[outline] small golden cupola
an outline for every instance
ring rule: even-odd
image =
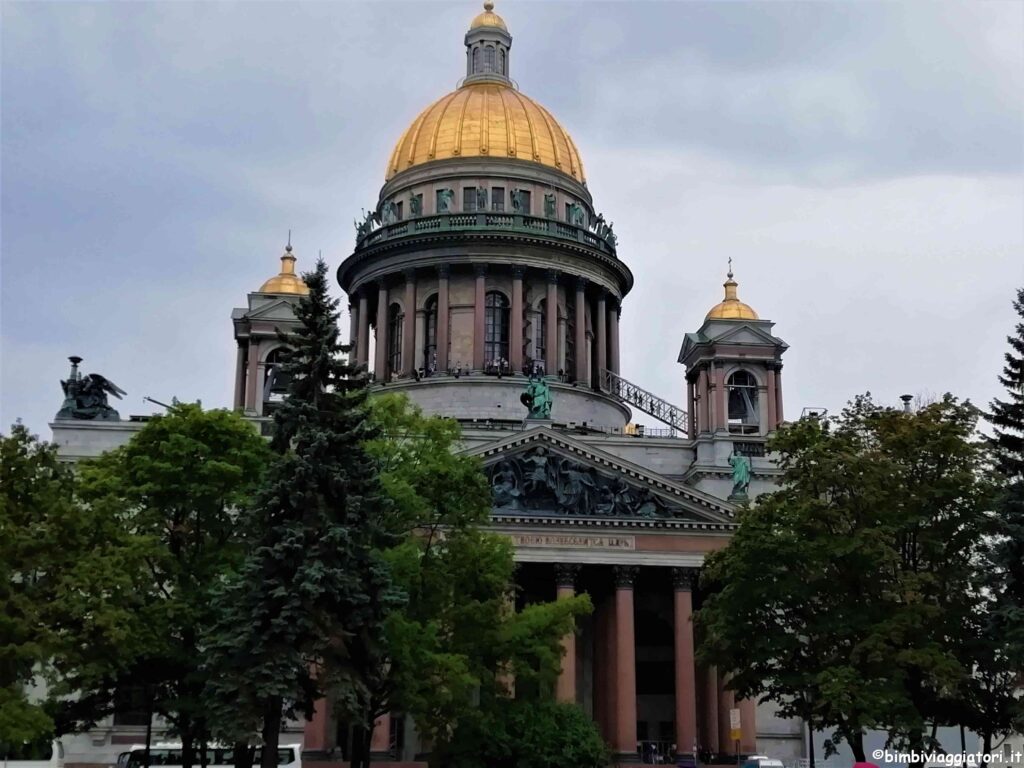
[[[724,284],[725,294],[723,301],[711,308],[704,319],[758,320],[759,316],[753,308],[738,299],[737,290],[738,283],[734,279],[730,257],[727,279]]]
[[[309,288],[299,276],[295,274],[295,266],[296,258],[292,253],[292,247],[289,242],[281,259],[281,270],[279,274],[265,281],[258,292],[273,294],[294,294],[305,295],[309,293]]]
[[[475,17],[472,21],[470,25],[471,30],[483,27],[495,27],[507,32],[507,27],[503,19],[497,14],[493,12],[494,7],[494,3],[489,0],[483,4],[484,11]]]

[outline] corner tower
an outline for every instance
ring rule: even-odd
[[[268,417],[286,388],[284,383],[272,374],[282,347],[277,331],[287,333],[296,329],[295,307],[302,296],[308,294],[309,288],[295,272],[296,258],[293,253],[289,235],[289,241],[281,258],[281,271],[263,283],[259,289],[248,294],[248,307],[233,309],[232,314],[237,351],[233,408],[251,417]]]
[[[458,418],[520,423],[526,412],[518,400],[527,374],[547,375],[554,393],[553,421],[622,429],[630,417],[628,407],[598,389],[602,371],[619,369],[618,319],[621,302],[634,283],[630,269],[619,259],[615,232],[596,209],[587,186],[582,158],[571,136],[549,111],[517,89],[510,75],[512,35],[489,1],[465,34],[466,75],[457,88],[423,110],[394,144],[376,206],[357,223],[355,250],[338,268],[338,281],[350,298],[352,340],[358,361],[372,371],[377,384],[401,388],[429,412]]]

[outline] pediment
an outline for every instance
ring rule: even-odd
[[[257,320],[266,321],[295,321],[295,309],[292,303],[284,299],[280,299],[263,305],[246,313],[246,317],[251,321]]]
[[[762,345],[775,347],[783,342],[764,330],[755,326],[744,324],[731,328],[725,332],[712,338],[715,343]]]
[[[603,521],[612,520],[636,522],[666,520],[727,524],[734,522],[735,511],[732,505],[617,457],[576,438],[561,434],[547,427],[538,427],[466,452],[481,458],[493,492],[492,514],[496,516],[562,517]]]

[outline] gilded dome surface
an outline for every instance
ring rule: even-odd
[[[281,272],[277,275],[264,282],[258,292],[274,294],[297,294],[304,295],[309,293],[309,288],[304,282],[294,271],[296,258],[292,253],[292,247],[288,245],[285,253],[281,258]]]
[[[723,284],[725,289],[725,297],[723,301],[711,308],[704,319],[744,319],[755,320],[759,319],[758,315],[755,310],[738,299],[737,290],[738,283],[733,278],[731,269],[728,274],[727,281]]]
[[[397,142],[388,163],[386,179],[415,166],[435,160],[465,157],[511,158],[539,163],[563,172],[582,183],[585,179],[581,157],[570,135],[546,109],[505,82],[486,81],[467,84],[437,100],[418,116]]]

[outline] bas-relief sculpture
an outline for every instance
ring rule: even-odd
[[[551,414],[552,402],[550,387],[542,376],[531,376],[525,391],[520,397],[521,401],[529,410],[527,419],[549,419]]]
[[[81,376],[77,367],[83,358],[73,356],[68,359],[73,363],[68,380],[60,381],[65,397],[63,404],[55,419],[70,419],[116,421],[120,420],[119,413],[108,404],[108,396],[112,395],[119,399],[126,393],[103,376],[95,373]]]
[[[612,477],[600,474],[594,468],[572,459],[554,454],[542,446],[502,460],[487,470],[492,489],[494,506],[498,509],[593,517],[629,517],[652,518],[676,516],[662,500],[646,489],[634,488],[621,477]]]

